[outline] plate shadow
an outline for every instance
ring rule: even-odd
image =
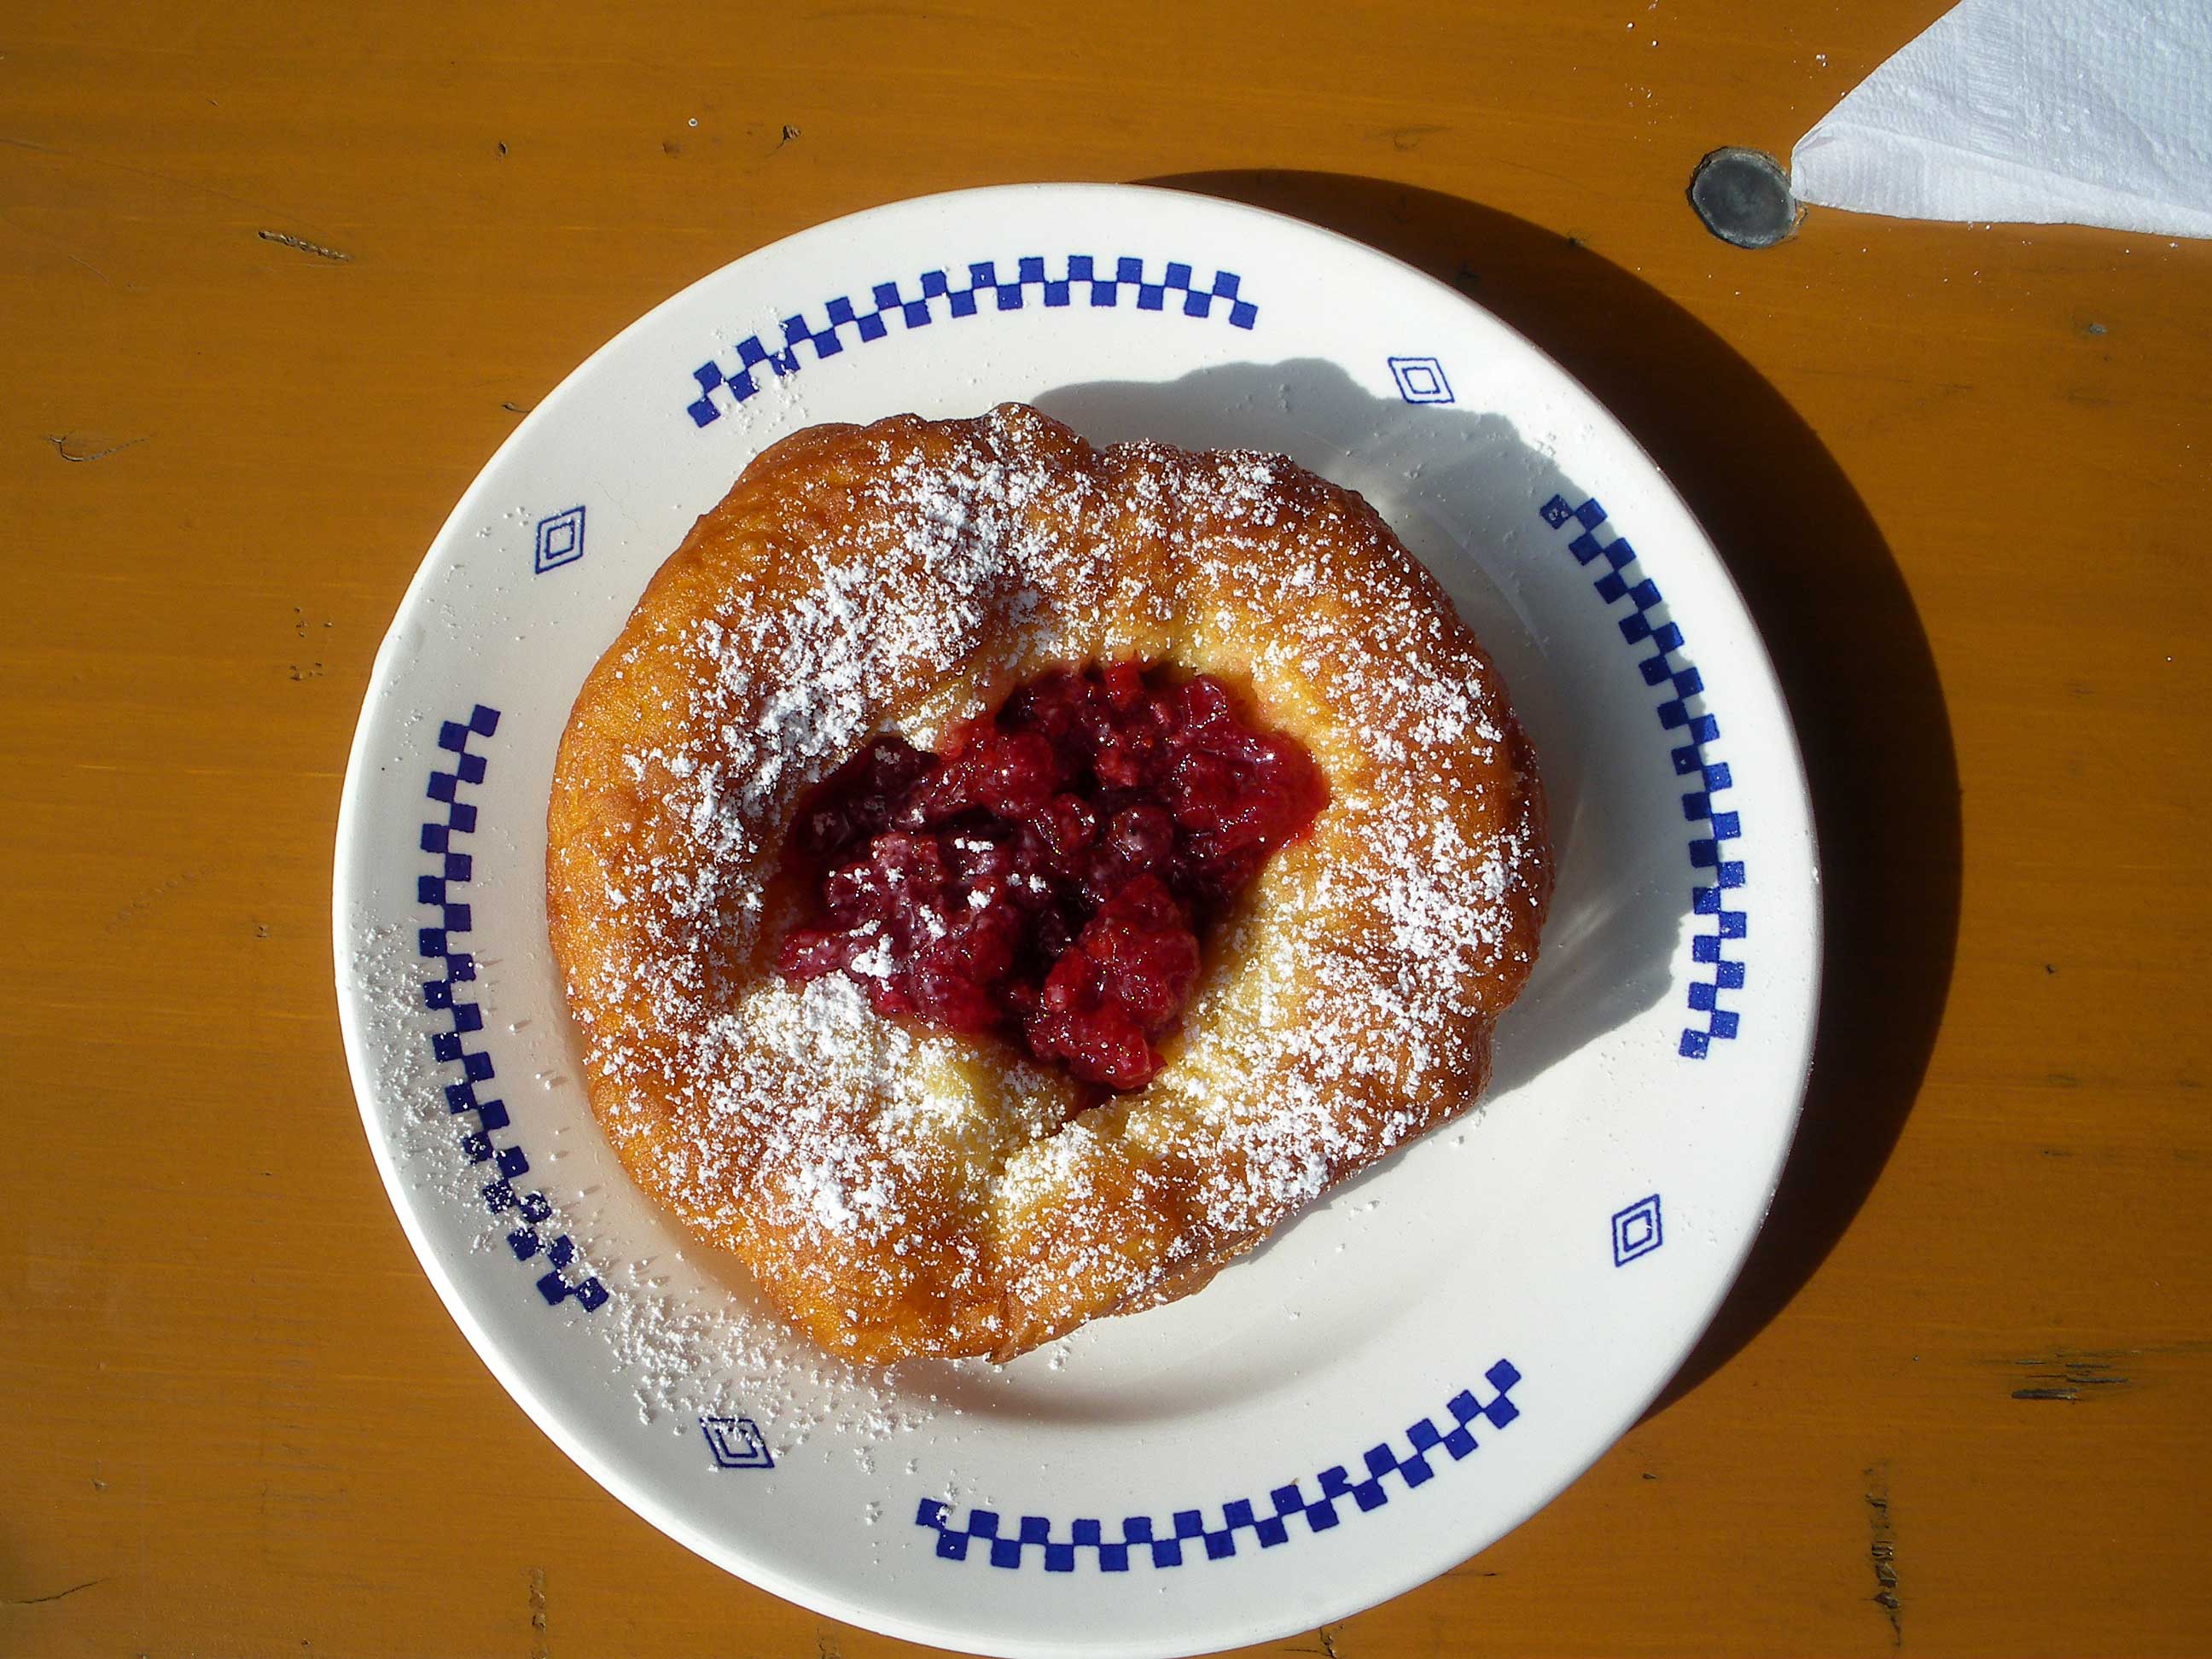
[[[1814,1067],[1798,1131],[1768,1218],[1736,1283],[1690,1357],[1650,1409],[1656,1415],[1724,1364],[1787,1305],[1836,1246],[1881,1176],[1919,1092],[1948,992],[1960,912],[1960,790],[1949,720],[1929,643],[1899,568],[1852,484],[1790,403],[1721,337],[1654,289],[1569,238],[1452,195],[1361,176],[1255,169],[1187,173],[1135,180],[1275,210],[1356,238],[1451,284],[1522,332],[1584,384],[1644,445],[1712,538],[1767,644],[1795,721],[1811,786],[1824,878],[1824,977]]]

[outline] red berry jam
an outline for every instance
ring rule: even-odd
[[[799,981],[845,969],[864,986],[876,1010],[963,1034],[1018,1036],[1039,1060],[1062,1063],[1077,1079],[1125,1091],[1143,1086],[1164,1063],[1153,1043],[1178,1019],[1199,975],[1200,931],[1249,883],[1273,852],[1304,832],[1328,799],[1326,782],[1306,750],[1289,736],[1257,731],[1239,717],[1226,686],[1208,675],[1180,679],[1127,661],[1100,669],[1054,672],[1023,684],[998,712],[954,731],[941,757],[882,735],[823,782],[801,804],[787,857],[813,901],[811,915],[782,939],[777,969]]]

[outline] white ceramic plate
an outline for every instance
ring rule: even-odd
[[[1455,293],[1367,248],[1286,218],[1194,196],[1133,187],[1024,185],[908,201],[833,222],[747,256],[659,307],[584,364],[524,422],[463,498],[422,565],[379,657],[349,768],[336,860],[336,949],[345,1040],[371,1146],[411,1242],[453,1316],[498,1378],[563,1450],[656,1527],[735,1573],[830,1615],[921,1641],[993,1654],[1188,1654],[1304,1630],[1389,1597],[1478,1552],[1561,1490],[1637,1419],[1708,1322],[1763,1217],[1795,1126],[1814,1030],[1820,919],[1808,801],[1788,717],[1758,636],[1706,538],[1641,450],[1592,398],[1525,340]],[[590,1117],[544,931],[544,817],[553,757],[574,693],[662,559],[765,444],[812,422],[972,414],[1006,398],[1031,401],[1099,441],[1133,436],[1279,451],[1366,495],[1446,584],[1501,665],[1539,750],[1552,799],[1560,880],[1536,975],[1498,1033],[1496,1085],[1478,1109],[1341,1189],[1195,1298],[1085,1331],[1007,1367],[918,1363],[866,1376],[823,1358],[757,1311],[740,1274],[686,1241],[629,1186]]]

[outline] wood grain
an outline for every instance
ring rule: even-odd
[[[1277,1651],[1361,1655],[2212,1652],[2212,1285],[2205,1027],[2212,915],[2200,830],[2212,805],[2203,526],[2212,514],[2212,246],[2073,229],[1905,225],[1816,211],[1793,243],[1749,255],[1708,238],[1682,199],[1697,156],[1732,142],[1778,151],[1940,8],[1936,0],[1742,7],[1713,0],[1361,8],[834,4],[762,8],[16,4],[0,21],[0,492],[12,602],[0,611],[8,1126],[0,1244],[19,1285],[0,1360],[0,1650],[33,1655],[885,1655],[900,1644],[817,1620],[704,1565],[604,1496],[514,1408],[451,1325],[408,1251],[363,1150],[337,1042],[326,945],[331,836],[343,760],[376,641],[437,524],[512,423],[590,349],[672,290],[751,247],[832,215],[925,191],[1018,179],[1174,179],[1336,223],[1454,280],[1567,361],[1651,446],[1721,540],[1789,680],[1815,775],[1834,925],[1819,1081],[1800,1151],[1746,1283],[1668,1399],[1559,1502],[1455,1573]]]

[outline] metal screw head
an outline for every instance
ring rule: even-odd
[[[1770,247],[1793,234],[1802,210],[1792,194],[1786,173],[1774,158],[1759,150],[1732,147],[1713,150],[1700,161],[1691,180],[1687,197],[1701,221],[1713,234],[1733,246],[1748,249]]]

